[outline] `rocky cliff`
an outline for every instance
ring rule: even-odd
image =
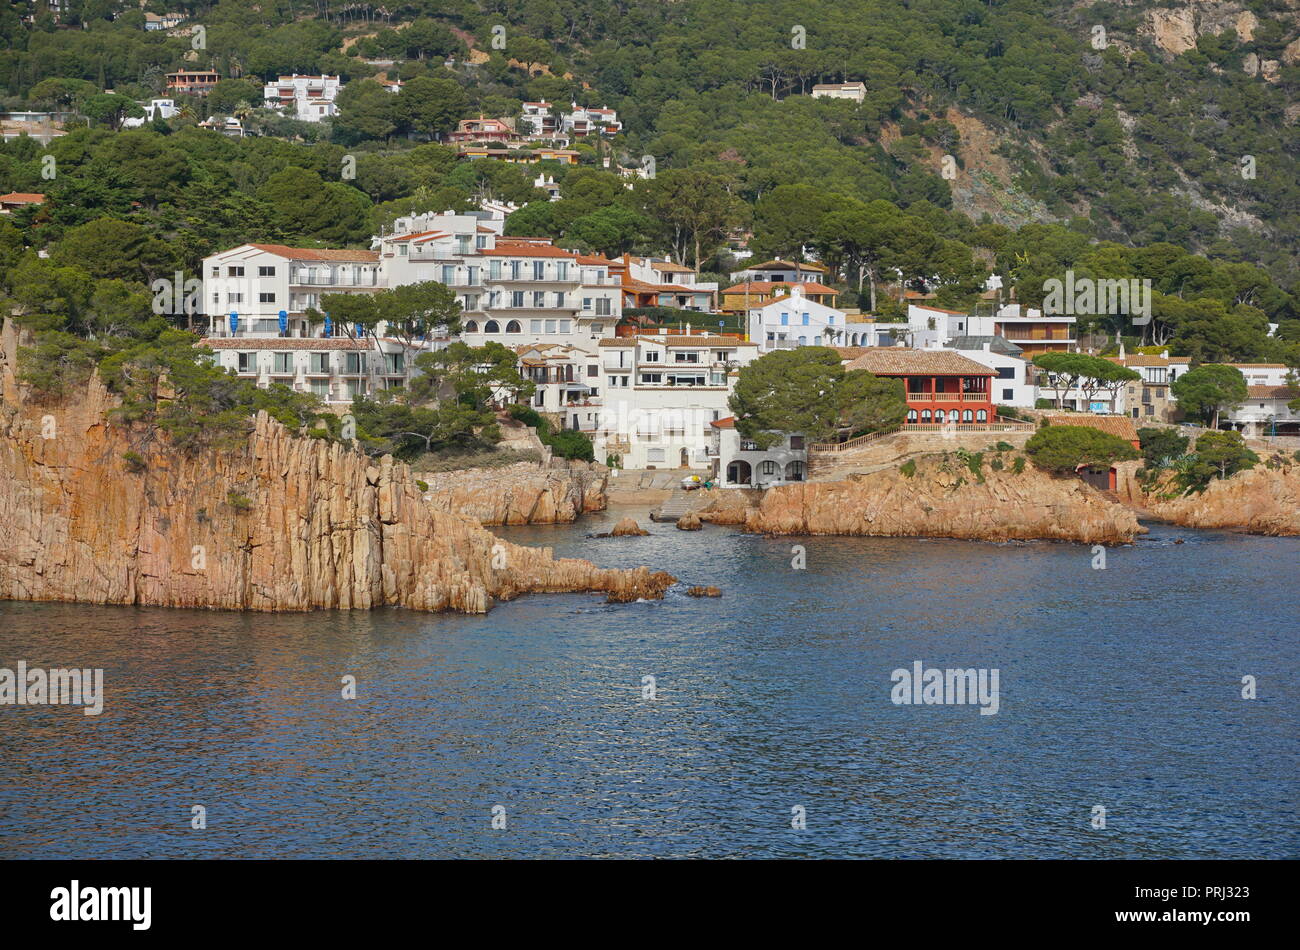
[[[1300,465],[1292,463],[1272,468],[1261,465],[1223,480],[1213,480],[1203,493],[1183,496],[1172,499],[1161,499],[1157,491],[1146,496],[1146,506],[1154,518],[1193,528],[1243,530],[1251,533],[1275,536],[1300,535]]]
[[[743,525],[746,530],[779,535],[849,535],[939,537],[995,541],[1045,539],[1093,543],[1127,543],[1144,530],[1133,513],[1076,479],[1053,478],[1027,465],[1018,475],[1008,467],[995,471],[986,460],[978,477],[970,467],[952,457],[928,456],[916,460],[915,470],[910,477],[897,468],[840,481],[793,484],[767,490],[757,507],[745,509],[742,523],[735,505],[703,514],[705,520]]]
[[[607,473],[574,469],[544,469],[533,463],[519,463],[496,469],[475,469],[425,474],[416,472],[414,477],[427,483],[426,499],[436,510],[462,514],[486,526],[570,523],[583,513],[604,510],[606,502]]]
[[[270,611],[398,605],[421,610],[487,611],[492,602],[535,591],[602,591],[614,602],[659,597],[674,578],[642,568],[630,571],[599,569],[586,560],[554,559],[550,550],[506,544],[467,518],[436,510],[424,501],[407,467],[388,458],[375,461],[336,443],[296,438],[263,413],[244,443],[234,450],[185,456],[170,449],[156,430],[107,424],[104,416],[114,401],[97,381],[65,406],[40,407],[23,403],[8,366],[4,363],[0,431],[0,599],[243,609]]]

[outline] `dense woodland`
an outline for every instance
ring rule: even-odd
[[[0,7],[0,80],[6,107],[68,111],[80,115],[47,148],[25,137],[0,145],[0,191],[42,192],[49,200],[0,219],[0,292],[49,347],[112,349],[162,339],[171,329],[150,312],[148,283],[179,271],[193,275],[202,256],[247,240],[358,247],[400,213],[473,207],[484,196],[516,202],[508,233],[546,235],[582,251],[668,254],[723,282],[736,263],[726,250],[727,235],[748,230],[755,255],[800,257],[806,248],[830,266],[844,303],[889,317],[899,284],[936,291],[939,306],[973,307],[987,275],[996,271],[1023,302],[1038,303],[1044,279],[1063,275],[1151,279],[1155,317],[1134,342],[1164,344],[1199,361],[1300,361],[1300,143],[1284,112],[1300,87],[1300,67],[1283,65],[1274,83],[1243,71],[1245,56],[1276,61],[1297,27],[1281,0],[1245,0],[1260,23],[1249,43],[1225,32],[1176,57],[1161,52],[1139,30],[1149,3],[1061,5],[1026,0],[773,0],[744,4],[715,0],[406,1],[388,5],[222,0],[214,3],[69,0],[57,23],[43,2]],[[578,140],[579,166],[539,166],[560,184],[562,200],[550,203],[532,184],[538,170],[494,161],[463,161],[434,140],[465,116],[517,116],[524,100],[615,107],[625,127],[620,135]],[[954,113],[990,128],[1015,178],[985,185],[1006,200],[1003,215],[963,213],[939,158],[964,152]],[[305,124],[260,109],[262,80],[295,71],[338,73],[348,82],[333,123]],[[209,97],[180,97],[181,116],[123,131],[138,101],[164,94],[167,71],[209,66],[227,77]],[[868,89],[863,105],[806,96],[814,82],[862,80]],[[259,135],[237,141],[195,126],[209,115],[237,115]],[[171,33],[143,30],[144,12],[184,11],[188,23]],[[1084,329],[1137,335],[1125,316],[1082,319]],[[624,178],[608,168],[639,165],[648,154],[658,170],[650,180]],[[1088,43],[1093,23],[1106,24],[1111,45],[1100,52]],[[372,80],[378,76],[406,81],[396,96]],[[495,26],[504,26],[504,50],[490,46]],[[1255,178],[1239,174],[1246,153],[1254,159]]]

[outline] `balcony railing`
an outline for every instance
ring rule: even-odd
[[[991,395],[987,393],[959,393],[939,392],[935,393],[923,392],[907,392],[906,399],[910,402],[979,402],[986,403],[991,401]]]

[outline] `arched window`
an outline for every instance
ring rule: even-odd
[[[970,423],[973,419],[973,415],[972,410],[967,409],[963,411],[962,417],[962,421],[966,423]]]
[[[517,334],[522,332],[521,326],[519,322],[511,319],[507,324],[505,332],[509,334]]]
[[[909,409],[907,412],[907,422],[910,424],[915,424],[917,421],[917,411],[914,409]]]
[[[987,421],[987,411],[982,409],[977,412],[976,417],[978,422],[983,423]]]
[[[777,463],[771,460],[764,460],[759,467],[759,474],[763,476],[772,476],[777,474],[779,470]]]
[[[798,460],[787,463],[785,470],[785,476],[787,480],[796,481],[800,481],[804,480],[805,474],[805,466],[803,462]]]
[[[923,409],[921,413],[921,422],[924,424],[931,422],[931,410],[927,409]]]
[[[499,324],[494,320],[488,320],[484,327],[484,333],[489,334],[495,334],[500,332]]]
[[[478,326],[477,322],[473,320],[468,320],[464,326],[464,332],[469,333],[474,333],[478,332]]]
[[[941,424],[945,422],[945,412],[943,409],[935,410],[934,417],[934,422]]]

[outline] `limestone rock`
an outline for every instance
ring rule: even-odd
[[[687,531],[697,531],[702,529],[702,523],[700,517],[695,511],[688,511],[679,518],[676,523],[676,527],[680,530]]]

